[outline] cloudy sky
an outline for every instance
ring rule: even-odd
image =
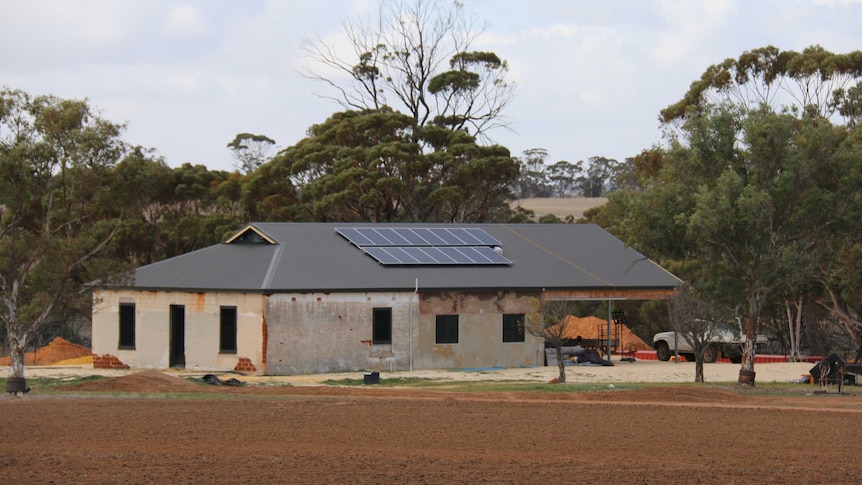
[[[337,39],[344,21],[375,11],[376,0],[0,0],[0,84],[34,94],[51,94],[67,98],[87,98],[108,120],[128,123],[126,141],[157,150],[172,167],[188,162],[230,171],[234,162],[225,146],[239,132],[266,134],[284,148],[300,140],[310,125],[321,122],[341,107],[314,94],[331,94],[323,86],[300,76],[302,39]],[[512,131],[495,131],[489,135],[517,155],[530,148],[547,148],[551,162],[602,156],[622,160],[662,141],[657,118],[660,110],[681,98],[689,86],[710,65],[766,44],[797,52],[813,44],[841,53],[862,49],[862,0],[464,0],[466,7],[489,26],[474,48],[495,52],[509,62],[511,77],[518,85],[517,96],[508,111]]]

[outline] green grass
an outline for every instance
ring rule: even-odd
[[[614,383],[612,388],[608,384],[586,383],[576,383],[550,384],[539,382],[507,381],[492,380],[482,381],[458,381],[438,380],[426,378],[399,378],[381,378],[378,384],[365,384],[363,379],[354,379],[350,378],[324,381],[325,385],[375,388],[374,387],[440,390],[455,392],[475,393],[498,392],[546,392],[550,393],[567,392],[585,392],[608,391],[648,387],[657,385],[649,383]]]
[[[623,390],[670,387],[712,388],[731,390],[747,395],[805,395],[819,390],[819,386],[787,383],[759,383],[755,387],[739,386],[734,383],[720,382],[697,383],[693,382],[677,383],[583,383],[571,382],[560,384],[550,384],[538,382],[503,381],[452,381],[423,378],[381,378],[378,384],[365,384],[363,379],[341,379],[324,381],[323,384],[332,386],[400,388],[419,390],[423,389],[470,393],[501,392],[545,392],[550,393],[569,392],[615,392]],[[855,386],[847,386],[844,393],[854,393]],[[831,386],[830,391],[837,391],[837,387]]]
[[[78,383],[96,381],[105,379],[105,376],[91,375],[93,376],[69,377],[60,378],[54,377],[26,377],[27,386],[32,390],[47,391],[53,391],[59,386]],[[0,378],[0,385],[5,392],[7,378]]]
[[[375,388],[401,388],[405,389],[471,393],[522,392],[567,393],[604,392],[617,392],[623,390],[669,387],[692,387],[725,389],[734,391],[747,395],[782,395],[791,396],[808,395],[820,390],[820,386],[803,384],[781,383],[759,383],[754,387],[739,386],[734,383],[696,383],[692,382],[680,383],[585,383],[571,382],[560,384],[552,384],[537,382],[487,380],[481,381],[456,381],[411,377],[380,378],[379,383],[366,385],[363,379],[343,379],[322,381],[324,385]],[[57,388],[65,385],[102,380],[105,376],[86,376],[82,377],[41,377],[27,378],[27,386],[41,394],[71,394]],[[164,397],[167,393],[88,392],[87,395],[99,395],[105,397]],[[197,399],[216,398],[220,393],[198,393],[185,391],[169,395]],[[845,394],[856,394],[857,386],[846,386],[844,390]],[[0,386],[5,390],[6,378],[0,378]],[[837,386],[831,386],[827,389],[831,392],[837,392]],[[207,386],[192,378],[188,378],[193,382]]]

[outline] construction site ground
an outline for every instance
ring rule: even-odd
[[[706,385],[685,384],[670,377],[646,388],[609,380],[610,372],[628,371],[629,383],[638,370],[653,376],[693,370],[693,363],[639,362],[596,368],[573,367],[566,373],[577,386],[542,384],[555,374],[554,368],[415,373],[421,379],[520,381],[552,386],[565,392],[470,392],[441,386],[413,388],[325,385],[348,377],[363,379],[360,373],[289,378],[219,375],[223,379],[234,377],[245,383],[242,387],[205,385],[187,379],[196,373],[109,371],[107,379],[78,381],[49,392],[39,389],[37,375],[72,378],[97,371],[83,366],[27,368],[34,389],[23,397],[0,398],[0,473],[5,483],[694,483],[857,483],[862,471],[857,445],[862,441],[862,399],[851,385],[839,394],[836,388],[812,385],[786,386],[782,392],[763,393],[714,378],[740,368],[732,364],[707,364],[706,375],[714,380]],[[763,364],[757,368],[759,381],[787,382],[811,364]],[[412,373],[381,373],[381,381]]]

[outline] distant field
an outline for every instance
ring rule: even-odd
[[[574,197],[572,198],[538,198],[518,199],[511,204],[513,208],[520,206],[525,209],[532,210],[539,219],[542,215],[552,214],[562,219],[571,214],[576,220],[582,217],[584,212],[591,208],[605,204],[608,198],[592,198]]]

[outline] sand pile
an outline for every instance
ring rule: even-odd
[[[607,332],[607,321],[593,316],[587,317],[582,317],[568,316],[566,320],[565,337],[571,339],[575,339],[578,335],[585,339],[599,339],[601,331]],[[620,329],[621,333],[620,339],[622,344],[618,348],[628,351],[652,350],[650,346],[630,331],[631,330],[623,324]],[[616,325],[612,323],[612,338],[616,338],[615,334],[616,330]],[[601,336],[607,339],[606,334]]]
[[[74,384],[63,386],[57,389],[66,391],[115,392],[168,393],[199,392],[207,390],[207,386],[201,386],[184,378],[176,377],[153,371],[145,371],[118,377]]]
[[[53,341],[46,346],[38,349],[34,352],[29,352],[25,354],[25,365],[55,365],[59,362],[93,356],[90,349],[70,342],[60,337],[56,337]],[[0,366],[6,366],[10,365],[11,357],[0,357]]]

